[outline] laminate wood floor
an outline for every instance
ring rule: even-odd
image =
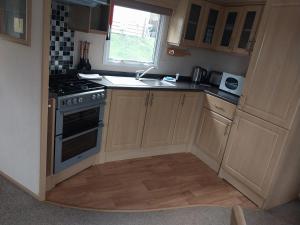
[[[70,206],[103,210],[137,210],[160,209],[178,207],[183,207],[197,205],[204,205],[223,206],[230,207],[234,205],[240,205],[247,208],[255,208],[255,205],[233,187],[225,181],[217,177],[217,174],[195,156],[189,153],[175,154],[158,156],[105,163],[106,164],[94,166],[82,172],[59,184],[53,189],[47,193],[47,200],[53,202]]]

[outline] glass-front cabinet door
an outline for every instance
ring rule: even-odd
[[[243,53],[247,54],[251,52],[254,46],[255,42],[255,37],[258,26],[262,12],[263,8],[263,6],[246,6],[248,7],[244,7],[241,21],[237,37],[234,48],[234,52],[243,54]]]
[[[30,39],[31,7],[31,0],[0,0],[0,37],[15,42],[27,45],[31,44],[30,43]]]
[[[200,47],[212,48],[214,45],[217,39],[218,31],[220,25],[221,19],[220,21],[222,11],[222,7],[217,5],[208,3],[205,10],[204,21],[204,25],[202,29],[199,46]]]
[[[184,46],[189,46],[196,47],[199,41],[200,34],[201,30],[203,16],[205,8],[205,3],[204,1],[196,0],[192,0],[190,4],[188,11],[188,14],[186,19],[184,32],[183,36],[183,40],[182,42]]]
[[[231,52],[233,50],[234,46],[234,42],[238,31],[240,19],[241,19],[242,9],[241,7],[229,7],[231,8],[226,8],[224,12],[223,23],[221,26],[220,33],[218,39],[217,48],[218,50],[227,51]]]

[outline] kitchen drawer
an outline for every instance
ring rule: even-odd
[[[211,95],[209,94],[205,94],[204,103],[204,107],[208,108],[208,109],[217,113],[231,120],[233,119],[236,108],[236,105],[233,104],[219,98]]]

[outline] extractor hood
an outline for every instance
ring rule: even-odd
[[[72,4],[82,5],[84,6],[95,7],[100,4],[104,4],[107,5],[109,0],[60,0],[60,2]]]

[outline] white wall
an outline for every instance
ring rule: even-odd
[[[184,57],[174,57],[167,55],[166,50],[166,38],[167,32],[165,32],[163,39],[162,49],[162,53],[159,62],[158,69],[151,71],[151,73],[166,74],[175,74],[178,72],[182,75],[186,76],[190,76],[192,72],[192,68],[199,65],[210,70],[215,70],[227,72],[236,74],[245,75],[248,67],[249,61],[249,56],[242,56],[220,52],[213,51],[204,49],[191,49],[190,51],[192,55]],[[79,32],[75,32],[75,57],[74,62],[76,66],[79,60],[79,44],[80,40],[86,40],[91,42],[91,47],[89,56],[91,64],[93,69],[106,70],[119,71],[134,72],[139,68],[117,67],[118,66],[104,65],[103,62],[103,57],[105,41],[105,36],[96,34],[91,34]]]
[[[31,47],[27,47],[0,39],[0,133],[0,171],[4,173],[23,185],[37,195],[39,192],[40,151],[41,102],[41,74],[42,52],[42,25],[43,1],[39,0],[32,0],[32,36]]]

